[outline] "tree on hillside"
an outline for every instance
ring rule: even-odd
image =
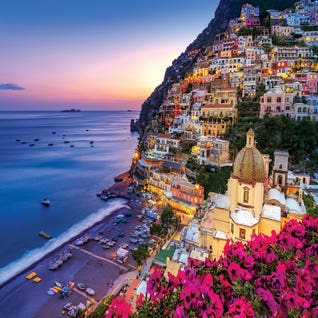
[[[175,215],[171,206],[167,205],[163,211],[161,215],[161,222],[166,225],[167,225],[171,224],[171,220],[173,219]]]
[[[141,244],[138,248],[137,250],[132,252],[132,256],[134,260],[137,264],[139,271],[145,260],[147,256],[148,249],[148,245],[144,244]]]

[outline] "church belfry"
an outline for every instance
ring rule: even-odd
[[[283,188],[285,188],[287,185],[288,165],[288,161],[289,155],[288,151],[275,151],[274,153],[274,157],[273,178],[273,186],[279,186]]]
[[[253,147],[251,148],[255,147],[255,140],[254,142],[255,136],[254,131],[252,129],[249,129],[248,133],[247,131],[246,146],[247,147],[251,147],[249,148]]]

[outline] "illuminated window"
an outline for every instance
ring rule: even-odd
[[[246,230],[242,228],[240,228],[239,233],[239,238],[244,239],[245,239],[246,235]]]
[[[249,200],[249,189],[250,188],[246,187],[245,186],[244,190],[243,200],[246,204]]]

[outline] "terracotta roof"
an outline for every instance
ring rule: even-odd
[[[136,289],[140,282],[138,279],[133,279],[135,280],[132,280],[125,294],[125,298],[127,302],[131,303],[133,301],[135,293],[135,289]]]

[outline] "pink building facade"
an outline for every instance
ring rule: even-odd
[[[260,113],[259,117],[262,118],[267,114],[270,116],[281,115],[292,116],[293,110],[292,111],[293,99],[293,93],[286,93],[278,86],[266,92],[261,98],[260,103]]]

